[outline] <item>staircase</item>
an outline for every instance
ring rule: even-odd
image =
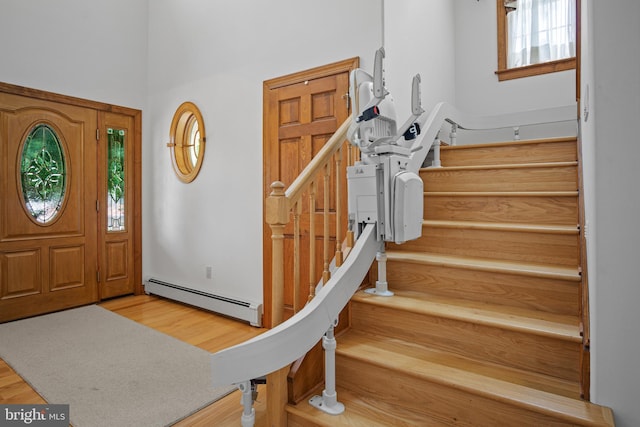
[[[338,398],[347,408],[342,416],[330,416],[310,407],[306,402],[287,406],[289,426],[448,426],[452,425],[485,426],[614,425],[611,410],[580,400],[580,390],[582,341],[580,323],[581,288],[578,201],[578,163],[576,138],[462,146],[441,147],[442,168],[421,169],[425,192],[423,238],[401,245],[388,245],[388,283],[395,297],[380,297],[358,292],[351,301],[351,327],[338,338],[337,357]]]

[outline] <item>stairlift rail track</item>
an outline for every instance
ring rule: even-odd
[[[479,116],[466,113],[459,110],[450,104],[442,102],[437,104],[426,118],[421,126],[423,131],[419,138],[414,143],[411,149],[415,150],[421,147],[427,146],[425,153],[429,150],[431,145],[437,138],[443,124],[447,123],[451,124],[452,134],[457,134],[457,130],[493,130],[515,128],[526,126],[576,121],[577,117],[576,103],[564,106],[487,116]],[[411,161],[412,170],[421,166],[424,160],[424,156],[414,156]],[[435,150],[436,154],[434,161],[434,166],[439,166],[439,150]]]
[[[371,224],[366,227],[341,268],[337,270],[333,276],[317,293],[314,299],[294,316],[276,327],[245,343],[223,350],[212,355],[213,385],[217,386],[233,384],[245,384],[247,380],[258,378],[287,366],[310,350],[325,334],[358,288],[376,255],[378,244],[376,238],[375,225]]]

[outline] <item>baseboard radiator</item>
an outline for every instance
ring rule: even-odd
[[[262,304],[258,304],[234,299],[188,288],[154,278],[150,278],[145,283],[145,293],[152,294],[164,297],[218,313],[224,315],[249,322],[253,326],[262,327]]]

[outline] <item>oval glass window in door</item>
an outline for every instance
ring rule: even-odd
[[[21,187],[24,203],[26,210],[34,222],[44,225],[52,222],[62,208],[67,184],[67,168],[63,149],[58,136],[53,128],[46,124],[40,123],[32,127],[23,144],[20,161]]]

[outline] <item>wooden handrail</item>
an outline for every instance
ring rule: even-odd
[[[314,178],[322,169],[326,165],[330,162],[332,157],[342,146],[345,140],[348,129],[353,119],[349,116],[324,145],[321,150],[317,153],[305,168],[287,189],[285,193],[290,208],[299,200],[303,193],[310,185]]]

